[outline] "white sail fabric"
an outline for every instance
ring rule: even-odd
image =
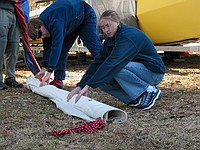
[[[116,11],[120,17],[122,22],[123,22],[128,25],[133,26],[138,28],[136,16],[136,0],[85,0],[86,2],[92,6],[96,13],[98,19],[98,21],[102,13],[106,10],[110,9]]]
[[[51,85],[47,85],[42,87],[39,87],[40,81],[32,76],[30,76],[27,80],[27,81],[26,85],[28,89],[33,90],[31,91],[40,95],[48,98],[56,104],[56,106],[66,114],[78,117],[83,119],[87,121],[92,121],[98,119],[96,118],[100,118],[103,119],[106,123],[107,121],[111,121],[114,123],[122,123],[126,121],[127,119],[127,113],[124,111],[114,107],[97,101],[88,97],[84,96],[81,97],[79,101],[75,104],[75,97],[76,95],[72,98],[70,102],[66,102],[66,98],[69,93],[70,92],[60,89],[56,88],[56,87]]]
[[[91,5],[97,14],[98,18],[104,11],[109,9],[114,10],[119,14],[121,18],[124,18],[130,15],[133,15],[135,18],[136,12],[136,4],[135,0],[84,0]]]
[[[128,25],[133,26],[138,28],[137,22],[136,11],[136,0],[83,0],[92,6],[95,11],[96,14],[99,21],[99,18],[104,11],[110,9],[116,11],[119,15],[122,21],[123,22]],[[30,16],[31,18],[35,18],[39,17],[40,13],[44,11],[49,5],[47,5],[47,6],[39,8],[30,12]]]
[[[49,5],[43,7],[41,7],[34,10],[30,11],[29,15],[31,19],[34,18],[38,18],[39,16]]]

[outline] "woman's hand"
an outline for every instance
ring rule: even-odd
[[[76,94],[77,94],[81,91],[81,87],[77,87],[71,91],[68,95],[67,98],[67,102],[69,102],[72,97]]]
[[[86,85],[85,86],[81,91],[81,88],[79,87],[77,87],[68,94],[67,98],[67,102],[69,102],[72,97],[76,94],[77,94],[76,98],[75,99],[75,103],[77,103],[79,99],[80,99],[82,95],[87,96],[88,94],[89,87],[90,86]]]

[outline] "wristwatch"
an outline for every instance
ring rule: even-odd
[[[52,73],[54,70],[54,68],[52,67],[47,67],[47,72],[48,72]]]

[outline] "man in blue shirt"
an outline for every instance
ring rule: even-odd
[[[54,80],[49,84],[51,84],[59,88],[63,88],[62,80],[66,79],[65,78],[65,72],[68,54],[69,51],[77,37],[79,36],[83,42],[84,46],[88,48],[93,57],[97,56],[101,50],[102,44],[100,40],[97,25],[97,18],[95,13],[92,7],[83,1],[81,0],[57,0],[53,3],[43,11],[38,19],[31,19],[31,20],[28,26],[28,31],[30,38],[35,39],[42,35],[43,41],[43,48],[44,46],[42,69],[35,77],[42,80],[41,82],[41,86],[49,83],[49,81],[52,72],[54,71]]]

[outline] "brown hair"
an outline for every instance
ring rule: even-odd
[[[33,20],[32,18],[28,24],[27,29],[28,34],[31,39],[36,40],[38,37],[38,30],[41,26],[42,24],[43,26],[43,22],[38,18],[33,18]]]
[[[100,17],[100,21],[102,18],[107,18],[111,19],[111,20],[116,22],[121,20],[120,19],[120,18],[118,14],[116,14],[118,13],[112,10],[107,10],[105,11],[104,11]]]

